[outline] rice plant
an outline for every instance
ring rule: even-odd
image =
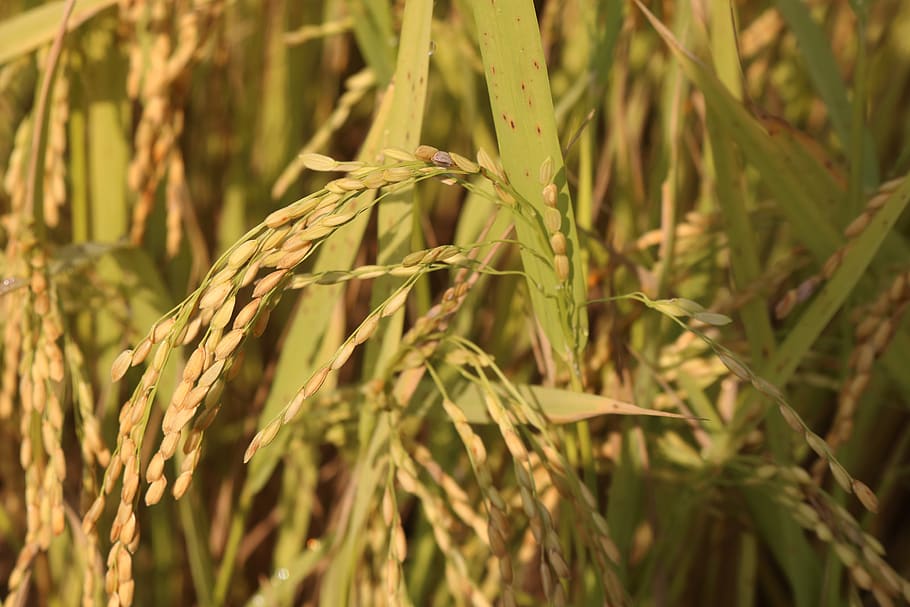
[[[13,0],[0,8],[0,198],[2,370],[0,374],[0,591],[5,605],[891,605],[910,602],[906,516],[910,334],[902,320],[910,298],[906,113],[910,8],[899,2],[667,2],[333,0],[293,3],[66,0],[37,4]]]

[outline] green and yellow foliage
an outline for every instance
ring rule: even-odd
[[[3,605],[737,605],[891,605],[910,602],[907,467],[910,460],[910,333],[902,318],[910,300],[910,233],[903,212],[910,198],[910,4],[905,2],[574,0],[235,0],[11,0],[0,5],[0,556]]]

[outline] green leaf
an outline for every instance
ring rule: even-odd
[[[525,384],[517,384],[516,389],[529,404],[538,408],[554,424],[567,424],[603,415],[636,415],[677,419],[690,419],[690,416],[644,408],[605,396]],[[486,411],[482,389],[478,385],[465,382],[460,389],[456,386],[453,390],[453,400],[464,413],[470,423],[484,424],[492,423]],[[495,383],[491,384],[503,398],[507,396],[505,388]]]
[[[776,6],[798,40],[801,56],[806,62],[807,72],[824,102],[833,127],[845,150],[851,150],[852,144],[851,107],[846,87],[841,76],[841,70],[831,49],[825,33],[811,17],[808,5],[790,0],[777,0]],[[872,139],[868,129],[861,127],[862,141],[860,147],[863,159],[864,174],[862,180],[865,187],[875,187],[879,180],[877,163]]]
[[[61,0],[41,5],[0,22],[0,65],[24,54],[31,52],[50,42],[59,30],[66,2]],[[117,0],[81,0],[76,3],[67,25],[68,31],[72,31],[94,15],[107,8],[117,4]]]
[[[412,151],[419,144],[428,84],[430,37],[433,3],[412,1],[406,4],[395,75],[387,93],[393,98],[383,139],[382,148],[396,147]],[[377,264],[385,265],[399,262],[408,252],[414,219],[418,212],[415,206],[415,192],[412,187],[392,192],[384,199],[377,212],[378,245]],[[368,343],[366,349],[366,367],[380,372],[384,362],[397,351],[404,323],[404,308],[389,319],[380,339]],[[371,308],[375,309],[384,300],[400,285],[400,280],[384,275],[375,281],[371,298]]]
[[[559,144],[545,58],[543,54],[534,6],[530,0],[472,0],[472,4],[503,169],[514,190],[542,217],[546,208],[542,196],[542,185],[538,180],[541,165],[549,159],[558,191],[557,206],[562,217],[561,230],[566,238],[569,263],[568,291],[576,303],[586,300],[586,286],[570,195],[568,190],[562,152]],[[582,350],[587,338],[587,318],[577,307],[567,310],[560,308],[558,294],[561,287],[552,267],[533,252],[551,256],[544,227],[518,221],[516,225],[518,238],[523,245],[522,262],[527,273],[533,308],[551,345],[559,355],[571,360]]]
[[[759,171],[765,184],[773,193],[778,206],[793,226],[795,235],[821,264],[840,244],[841,238],[831,218],[830,209],[837,209],[845,194],[831,186],[830,175],[825,178],[826,169],[815,160],[810,150],[786,138],[775,141],[769,133],[779,121],[766,128],[734,97],[708,66],[683,47],[673,35],[640,1],[635,1],[682,66],[686,74],[704,94],[706,105],[716,118],[718,126],[727,137],[734,138],[751,164]],[[778,128],[775,133],[788,133],[788,129]]]

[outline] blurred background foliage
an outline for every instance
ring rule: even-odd
[[[910,166],[910,4],[898,0],[629,2],[585,0],[521,2],[338,0],[307,1],[79,0],[57,59],[51,49],[66,3],[8,0],[0,5],[0,267],[3,338],[0,436],[0,585],[9,605],[135,604],[429,604],[854,605],[910,602],[910,528],[907,524],[910,379],[910,336],[903,314],[910,299],[906,174]],[[113,507],[106,507],[96,535],[81,523],[117,450],[120,407],[142,379],[138,369],[112,384],[111,364],[207,278],[209,267],[271,213],[324,187],[331,176],[305,168],[307,152],[377,164],[382,147],[415,148],[420,142],[474,159],[480,149],[500,160],[515,195],[527,197],[519,172],[534,182],[545,156],[556,165],[561,211],[570,249],[570,280],[578,310],[552,321],[533,285],[550,270],[548,237],[508,236],[510,196],[491,179],[424,180],[406,195],[384,199],[362,229],[333,234],[297,273],[399,264],[409,251],[505,238],[476,280],[445,333],[471,340],[435,374],[379,373],[401,339],[460,280],[457,269],[418,276],[405,309],[324,385],[319,399],[246,466],[241,452],[394,287],[389,280],[329,280],[284,294],[261,337],[246,342],[183,499],[135,508],[143,538],[131,546],[131,574],[103,592]],[[487,355],[510,381],[527,388],[552,421],[560,458],[545,449],[516,464],[506,425],[485,423],[484,396],[466,389],[490,384],[463,351]],[[553,104],[534,94],[524,109],[512,78],[525,49],[540,48]],[[718,327],[678,310],[613,298],[635,292],[652,302],[684,297],[734,321]],[[488,451],[480,468],[468,459],[458,414],[439,404],[448,389]],[[601,416],[605,403],[590,394],[689,417]],[[541,148],[523,121],[510,141],[507,112],[553,128],[559,145]],[[158,426],[188,350],[163,370],[163,402],[149,412],[149,429]],[[486,48],[487,39],[536,20],[540,31]],[[56,60],[44,114],[38,111],[49,55]],[[596,547],[580,520],[604,522],[603,543]],[[406,5],[424,4],[422,25],[406,28]],[[566,348],[555,347],[551,321],[569,327]],[[44,381],[56,405],[42,410],[35,387]],[[157,438],[136,446],[144,471]],[[522,495],[524,473],[535,479],[535,499]],[[521,429],[522,442],[536,445],[535,431]],[[33,175],[26,169],[36,148],[40,157]],[[872,487],[878,503],[846,473]]]

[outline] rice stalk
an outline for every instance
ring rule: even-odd
[[[220,407],[220,397],[232,367],[239,364],[242,345],[248,337],[262,335],[270,312],[288,286],[293,270],[335,231],[382,200],[381,196],[362,209],[349,208],[361,190],[402,183],[397,175],[388,173],[389,167],[346,167],[355,169],[349,175],[329,182],[323,189],[270,215],[216,261],[202,285],[188,298],[158,322],[135,348],[123,351],[112,364],[111,379],[120,380],[128,369],[151,359],[136,390],[120,409],[120,425],[113,459],[105,474],[102,490],[85,517],[83,528],[89,534],[95,527],[115,482],[123,477],[120,501],[111,530],[106,592],[118,596],[122,604],[130,604],[135,587],[129,574],[132,548],[138,540],[135,511],[140,480],[139,457],[162,370],[174,349],[199,340],[183,371],[183,378],[171,396],[161,424],[162,437],[157,451],[145,470],[147,506],[159,502],[169,482],[163,468],[182,442],[186,454],[171,492],[177,500],[185,494],[199,460],[203,433],[214,420]],[[305,400],[317,392],[330,372],[336,371],[347,361],[356,345],[367,341],[376,327],[376,319],[393,314],[403,305],[414,280],[413,276],[388,298],[305,384],[283,412],[253,438],[244,457],[245,462],[276,437],[278,430],[295,416]],[[410,179],[417,180],[459,173],[459,168],[416,161],[398,167],[410,169]],[[445,253],[451,259],[452,249],[441,249],[421,254],[421,261],[432,263]],[[242,294],[250,300],[234,317],[235,301]],[[192,420],[193,428],[189,434],[183,433]]]

